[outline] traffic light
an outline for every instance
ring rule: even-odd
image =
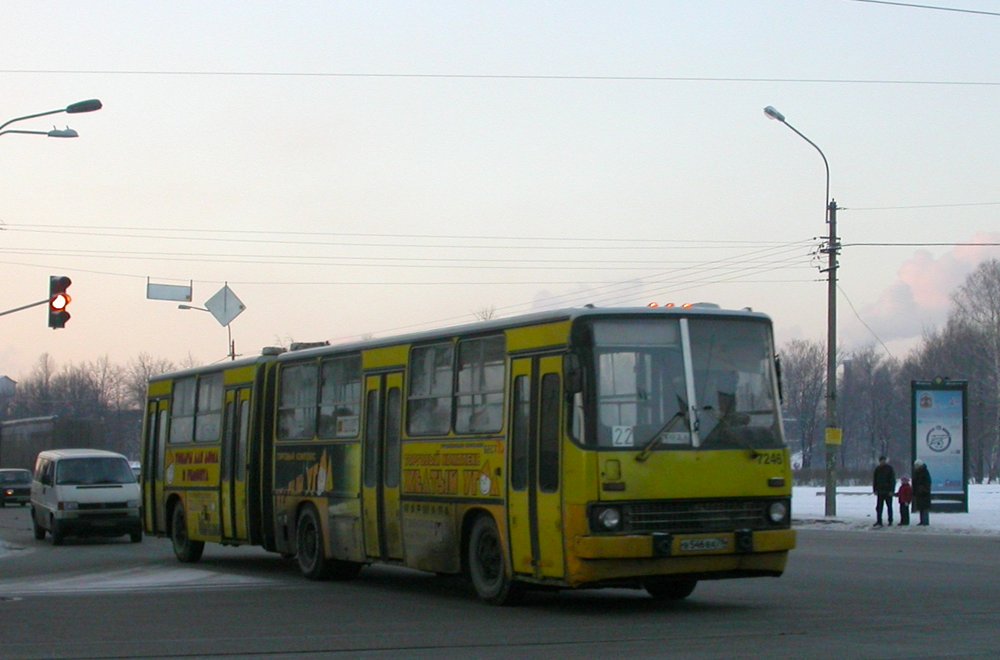
[[[65,324],[70,319],[70,315],[66,308],[72,299],[66,291],[71,284],[71,278],[64,276],[50,276],[48,326],[54,329],[64,328]]]

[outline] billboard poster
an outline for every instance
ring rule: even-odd
[[[922,460],[928,467],[932,480],[932,495],[966,495],[966,403],[967,383],[963,381],[949,381],[940,379],[933,381],[916,381],[912,382],[913,430],[914,460]]]

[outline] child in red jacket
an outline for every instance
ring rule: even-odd
[[[899,525],[909,525],[909,519],[910,507],[913,496],[913,491],[908,477],[902,477],[900,486],[899,486],[897,495],[899,503],[900,520]]]

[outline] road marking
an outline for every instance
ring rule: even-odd
[[[0,595],[5,597],[16,596],[70,593],[74,594],[123,591],[144,591],[166,589],[232,588],[259,585],[274,584],[274,580],[262,578],[235,575],[194,568],[136,568],[55,578],[32,578],[9,580],[0,580]]]

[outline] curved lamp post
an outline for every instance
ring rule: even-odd
[[[825,448],[826,454],[825,516],[836,516],[836,455],[841,443],[841,431],[838,427],[837,414],[836,337],[836,306],[837,258],[840,246],[836,228],[836,212],[838,208],[836,201],[830,198],[830,171],[826,156],[816,144],[786,121],[785,116],[771,105],[763,109],[766,116],[783,124],[816,149],[822,157],[826,173],[826,195],[825,199],[826,221],[829,226],[829,235],[827,244],[823,251],[827,253],[828,300],[826,418]]]
[[[229,324],[226,325],[228,336],[228,344],[229,352],[227,355],[231,360],[235,360],[235,346],[232,339],[231,328]],[[210,313],[212,311],[204,307],[201,307],[184,304],[179,304],[177,309],[184,310],[192,310]]]
[[[8,125],[16,122],[59,113],[75,114],[95,111],[102,108],[102,102],[96,98],[71,104],[63,108],[23,116],[11,119],[0,125],[0,135],[9,133],[24,134],[36,134],[45,135],[49,137],[70,138],[78,137],[78,133],[67,126],[65,129],[55,129],[48,131],[4,130]]]

